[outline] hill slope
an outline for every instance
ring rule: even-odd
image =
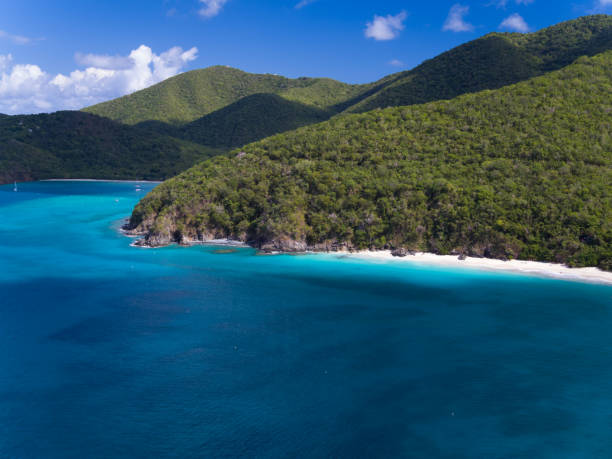
[[[197,143],[218,148],[235,148],[269,136],[326,120],[330,117],[327,111],[296,102],[289,101],[279,96],[272,94],[257,94],[243,98],[237,102],[186,125],[179,132],[179,136]]]
[[[444,253],[462,253],[478,256],[554,261],[612,269],[612,51],[590,58],[584,57],[564,69],[511,86],[418,106],[393,108],[342,117],[250,144],[232,158],[220,157],[205,161],[159,186],[137,205],[130,220],[130,229],[144,235],[151,246],[192,239],[233,238],[267,250],[316,250],[402,247]]]
[[[355,95],[361,90],[359,86],[347,84],[324,78],[303,78],[293,79],[267,74],[250,74],[237,69],[221,66],[187,72],[168,79],[156,85],[129,95],[84,109],[84,111],[129,124],[135,124],[145,121],[154,120],[176,125],[188,123],[236,102],[245,97],[260,93],[276,94],[286,99],[315,107],[321,109],[325,109]]]
[[[147,123],[150,127],[159,122],[156,126],[163,133],[173,133],[172,129],[194,121],[239,102],[244,98],[259,94],[271,94],[327,112],[329,117],[341,112],[364,112],[376,108],[417,104],[455,97],[462,94],[487,89],[494,89],[528,79],[566,66],[582,55],[594,55],[612,48],[612,16],[598,15],[576,19],[529,34],[507,33],[493,33],[460,46],[429,60],[412,70],[388,76],[374,83],[363,85],[351,85],[324,78],[307,78],[291,79],[269,74],[250,74],[233,68],[218,66],[184,73],[136,93],[84,109],[84,111],[129,124]],[[220,114],[226,118],[224,125],[250,124],[252,118],[243,119],[244,109],[230,110]],[[281,132],[287,128],[269,119],[265,132]],[[209,132],[195,133],[195,123],[188,137],[201,139],[209,136]],[[297,113],[296,123],[288,123],[289,128],[307,124],[299,120],[301,113]],[[222,144],[237,145],[233,140],[221,140]],[[220,140],[227,132],[221,131],[214,136]],[[204,121],[200,124],[205,128],[209,121]]]
[[[363,112],[378,108],[417,104],[444,99],[450,99],[462,94],[487,89],[495,89],[565,67],[582,55],[593,56],[612,48],[612,16],[596,15],[569,21],[532,33],[492,33],[453,49],[425,62],[412,70],[389,76],[373,84],[370,89],[336,107],[351,112]]]
[[[164,179],[172,176],[216,152],[194,144],[143,129],[127,126],[87,113],[66,111],[49,114],[0,117],[0,183],[51,178],[155,179]]]

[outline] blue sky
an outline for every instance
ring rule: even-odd
[[[0,113],[27,113],[65,108],[76,108],[137,90],[183,71],[220,64],[236,67],[250,72],[282,74],[289,77],[325,76],[353,83],[373,81],[387,74],[414,67],[424,60],[462,43],[495,30],[523,31],[534,30],[580,16],[597,12],[612,13],[612,0],[587,0],[565,1],[536,0],[384,1],[377,2],[334,0],[156,0],[55,0],[6,0],[0,8]]]

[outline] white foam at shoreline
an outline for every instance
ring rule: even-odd
[[[462,261],[456,256],[418,252],[413,255],[409,255],[405,257],[394,257],[389,250],[383,251],[339,252],[342,256],[371,261],[390,261],[449,267],[468,268],[500,272],[512,272],[543,277],[554,278],[575,281],[607,284],[612,285],[612,272],[606,272],[594,267],[580,268],[572,268],[559,264],[519,260],[512,260],[506,261],[495,259],[467,257]]]
[[[380,251],[370,251],[350,252],[346,251],[330,252],[305,252],[314,255],[322,254],[335,255],[339,257],[347,257],[369,261],[378,261],[404,263],[409,263],[434,266],[465,268],[495,272],[508,272],[540,277],[552,278],[572,281],[612,285],[612,272],[606,272],[594,267],[578,268],[573,268],[560,264],[520,260],[510,260],[506,261],[497,259],[468,257],[462,260],[458,256],[448,255],[439,255],[431,253],[419,252],[403,257],[392,256],[390,249]],[[249,245],[243,242],[229,239],[216,239],[203,241],[189,241],[188,246],[206,245],[213,246],[248,247]],[[151,248],[146,246],[137,245],[137,240],[129,245],[142,248]],[[281,255],[287,252],[273,252],[268,255]],[[131,236],[141,239],[141,235]],[[124,235],[129,236],[122,231]]]
[[[230,239],[209,239],[211,240],[199,241],[188,241],[187,245],[205,245],[216,246],[239,247],[249,247],[246,243]]]

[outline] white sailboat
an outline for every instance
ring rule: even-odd
[[[16,192],[18,191],[17,185],[15,180],[14,185],[13,191]]]

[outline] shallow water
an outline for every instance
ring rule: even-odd
[[[9,186],[0,187],[0,457],[320,457],[609,457],[612,446],[612,287],[505,274],[415,266],[398,263],[372,263],[330,255],[306,256],[260,256],[247,247],[228,251],[213,247],[138,249],[116,230],[143,193],[129,183],[45,182],[20,185],[18,194]]]

